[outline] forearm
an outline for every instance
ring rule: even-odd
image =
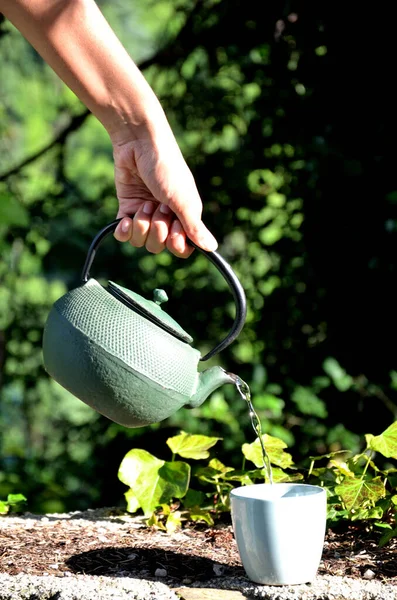
[[[141,135],[147,135],[158,117],[160,124],[164,119],[164,114],[158,101],[150,87],[111,29],[94,0],[0,0],[0,12],[7,17],[68,86],[103,124],[114,141],[123,142],[123,137],[135,138]]]

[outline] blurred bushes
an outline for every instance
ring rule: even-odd
[[[393,281],[395,271],[396,189],[393,175],[395,132],[392,106],[388,103],[387,80],[371,67],[380,55],[386,67],[393,54],[374,14],[368,24],[363,14],[347,8],[342,21],[336,6],[273,2],[266,6],[229,0],[141,3],[139,10],[132,3],[101,1],[101,7],[160,97],[203,197],[205,221],[218,238],[222,255],[232,264],[246,291],[249,306],[246,326],[235,343],[211,361],[239,374],[252,388],[254,402],[266,433],[280,437],[294,449],[294,459],[343,447],[357,451],[366,432],[379,433],[396,418],[396,363],[389,344],[396,338]],[[51,304],[67,289],[77,285],[88,246],[95,233],[116,215],[111,148],[105,132],[11,26],[3,22],[0,31],[0,367],[0,499],[15,491],[27,495],[29,510],[50,511],[123,503],[123,488],[117,481],[117,469],[123,455],[134,445],[160,456],[166,439],[178,429],[223,437],[227,463],[236,466],[237,447],[253,437],[246,408],[230,385],[216,392],[199,409],[181,411],[168,421],[144,430],[125,430],[103,419],[47,378],[41,363],[41,334]],[[154,287],[163,287],[170,298],[166,309],[195,337],[195,345],[204,353],[231,328],[234,307],[229,291],[216,270],[198,253],[185,262],[164,253],[156,257],[109,240],[101,247],[92,274],[102,282],[112,279],[150,298]],[[365,58],[359,42],[366,31],[380,38]]]

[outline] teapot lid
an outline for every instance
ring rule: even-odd
[[[155,289],[153,293],[153,301],[147,299],[138,294],[111,281],[108,281],[108,291],[125,305],[182,341],[189,343],[193,342],[193,338],[168,314],[162,309],[160,305],[169,299],[165,291],[160,289]]]

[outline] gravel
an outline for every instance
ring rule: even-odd
[[[378,581],[362,581],[350,578],[335,576],[318,576],[313,583],[293,586],[260,586],[242,579],[219,579],[204,583],[201,587],[210,588],[217,588],[240,591],[245,597],[269,600],[397,600],[397,588],[391,584],[384,584]],[[213,600],[217,598],[215,592]]]
[[[193,597],[191,593],[195,590],[194,598],[200,598],[197,594],[202,589],[202,599],[217,600],[220,596],[224,597],[226,589],[230,591],[230,598],[234,597],[232,591],[241,593],[243,598],[273,600],[397,600],[397,589],[395,585],[371,579],[370,574],[364,579],[325,575],[318,576],[313,583],[293,586],[260,586],[243,577],[225,577],[220,574],[209,581],[195,582],[193,576],[189,586],[181,586],[174,590],[161,581],[150,581],[143,578],[127,577],[92,576],[66,572],[61,576],[48,575],[36,576],[22,573],[15,575],[0,573],[0,600],[179,600],[183,599],[188,600]],[[120,528],[121,518],[110,519],[106,508],[102,511],[88,511],[84,513],[71,513],[63,515],[50,515],[46,517],[27,514],[23,518],[9,516],[2,526],[23,521],[27,527],[34,527],[38,520],[70,520],[83,524],[89,521],[100,521],[104,531]],[[129,526],[141,526],[140,519],[129,520]],[[159,568],[157,575],[160,580],[164,575]]]
[[[184,598],[184,589],[188,598],[188,591],[192,588],[213,588],[215,600],[217,596],[216,589],[239,591],[245,598],[272,600],[397,600],[397,589],[392,585],[371,581],[362,581],[334,576],[319,577],[311,584],[281,587],[271,586],[260,586],[249,582],[242,578],[217,579],[188,587],[179,587],[177,592],[162,583],[124,577],[113,578],[109,577],[96,577],[81,575],[72,575],[66,577],[18,575],[14,576],[0,574],[0,600],[180,600]]]
[[[51,576],[44,577],[25,575],[12,576],[0,573],[0,600],[139,600],[180,600],[176,593],[160,582],[153,582],[129,578],[96,577],[81,575],[73,575],[63,578]]]

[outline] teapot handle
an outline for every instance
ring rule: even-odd
[[[232,327],[228,335],[200,360],[205,361],[212,357],[216,354],[223,350],[235,340],[241,331],[244,325],[247,311],[245,293],[241,284],[231,267],[221,255],[217,252],[209,252],[202,249],[188,239],[189,244],[206,256],[218,269],[228,284],[234,298],[236,307],[236,316]],[[103,227],[94,238],[89,248],[81,276],[82,282],[86,283],[90,277],[89,272],[93,263],[96,253],[98,247],[104,238],[115,230],[121,220],[120,218]]]

